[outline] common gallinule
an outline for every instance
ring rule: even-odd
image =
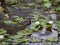
[[[32,18],[27,18],[26,20],[21,22],[20,20],[19,23],[20,24],[22,29],[26,28],[28,26],[32,23]]]

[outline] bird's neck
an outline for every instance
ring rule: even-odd
[[[32,22],[31,18],[29,21],[30,25]]]

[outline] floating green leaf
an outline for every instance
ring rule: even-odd
[[[56,10],[59,11],[60,11],[60,6],[56,7]]]
[[[47,21],[44,19],[40,19],[39,22],[40,20],[40,25],[45,26]]]
[[[9,24],[17,24],[17,22],[9,21],[4,21],[4,23]]]
[[[51,2],[49,2],[42,4],[45,6],[43,7],[50,8],[51,6]]]
[[[6,32],[6,30],[2,29],[0,29],[0,34],[5,34]]]
[[[60,31],[60,21],[56,21],[56,23],[55,23],[58,31],[59,29]]]

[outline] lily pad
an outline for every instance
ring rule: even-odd
[[[5,34],[6,32],[6,30],[2,29],[0,29],[0,34]]]
[[[4,23],[9,24],[17,24],[17,22],[9,21],[4,21]]]
[[[47,3],[42,4],[45,6],[43,7],[50,8],[51,7],[51,3],[49,2]]]
[[[39,22],[40,20],[40,25],[45,26],[47,22],[45,19],[40,19]]]
[[[59,29],[60,31],[60,21],[56,21],[56,23],[55,23],[58,31]]]

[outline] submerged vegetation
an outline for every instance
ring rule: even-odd
[[[47,41],[52,42],[60,40],[58,39],[60,36],[59,31],[60,33],[60,0],[4,0],[0,0],[0,45],[15,45],[26,44],[26,45],[30,43],[33,43],[40,42],[38,43],[43,42],[44,44],[47,43],[49,43],[45,41]],[[47,32],[46,34],[44,33]],[[1,2],[3,1],[3,3]],[[46,36],[47,34],[47,38]]]

